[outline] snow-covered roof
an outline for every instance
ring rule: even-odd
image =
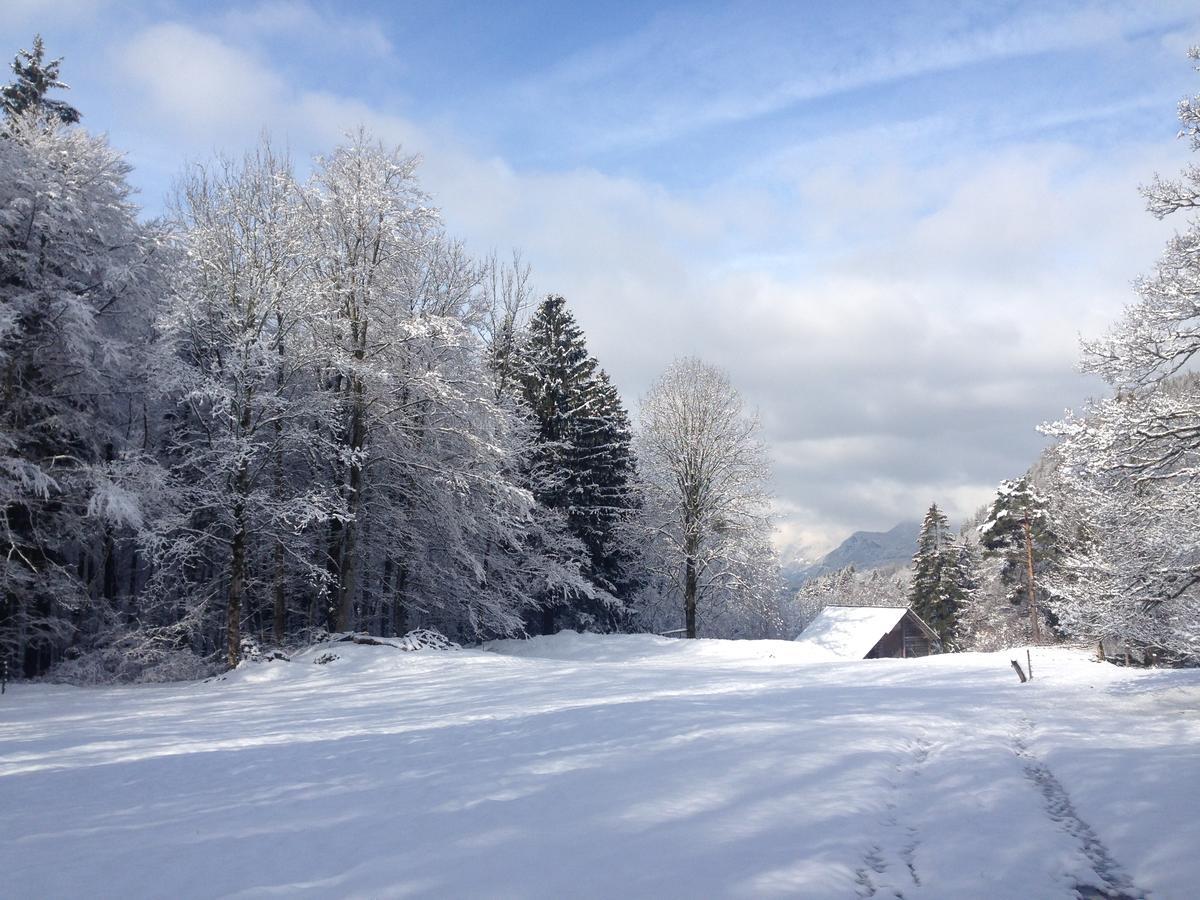
[[[826,606],[795,640],[815,645],[841,658],[850,659],[863,659],[876,643],[899,623],[907,611],[907,607],[858,607]]]

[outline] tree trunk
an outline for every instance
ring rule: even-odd
[[[343,523],[339,518],[332,518],[329,525],[328,556],[327,570],[329,577],[329,583],[332,596],[327,598],[326,607],[321,618],[330,631],[334,632],[338,631],[337,612],[342,561]]]
[[[282,646],[286,628],[286,613],[284,579],[284,545],[277,535],[274,550],[273,604],[273,625],[274,641],[277,646]],[[284,361],[285,351],[283,337],[285,330],[283,314],[277,308],[275,313],[276,329],[276,349],[278,358],[275,389],[276,398],[283,399],[285,391]],[[283,493],[283,422],[277,417],[274,423],[276,449],[274,456],[274,494],[277,501],[282,501]]]
[[[685,564],[685,618],[686,638],[693,639],[697,637],[696,614],[698,579],[694,543],[690,539],[686,550],[687,554]]]
[[[354,602],[358,564],[358,553],[357,542],[363,480],[363,468],[360,453],[365,444],[365,406],[364,387],[360,378],[355,378],[352,383],[353,398],[349,436],[350,459],[346,495],[348,518],[342,535],[340,574],[338,589],[337,620],[337,631],[348,631],[353,625]]]
[[[104,525],[103,530],[103,544],[102,593],[110,610],[114,608],[118,589],[118,575],[115,543],[113,539],[111,527]],[[115,457],[114,449],[112,443],[105,444],[104,459],[110,463]]]
[[[115,607],[118,588],[118,561],[116,557],[117,553],[111,530],[107,525],[103,529],[104,534],[103,543],[103,568],[102,593],[110,609]]]
[[[129,563],[128,594],[129,602],[125,605],[130,605],[138,595],[138,590],[139,556],[136,546],[130,550]]]
[[[1041,638],[1040,627],[1040,622],[1037,611],[1036,588],[1035,584],[1032,533],[1032,526],[1027,513],[1023,521],[1023,527],[1025,540],[1028,595],[1032,637],[1034,643],[1040,643]]]
[[[240,660],[240,623],[245,576],[246,536],[244,503],[239,497],[234,506],[234,530],[232,540],[232,548],[227,610],[228,618],[226,638],[227,646],[227,660],[229,668],[235,668]],[[244,474],[239,470],[238,480],[240,485]]]
[[[274,640],[277,645],[282,646],[285,634],[286,618],[285,590],[284,585],[284,548],[282,543],[277,539],[274,550],[273,621]]]
[[[406,590],[408,575],[408,566],[399,563],[396,578],[396,584],[394,600],[394,614],[393,618],[396,637],[402,636],[408,632],[408,617],[406,599]]]
[[[389,598],[394,598],[392,586],[393,581],[394,561],[390,555],[385,555],[382,571],[380,593],[381,597],[379,617],[379,634],[383,637],[394,637],[398,636],[395,629],[395,615],[394,602],[389,602]]]

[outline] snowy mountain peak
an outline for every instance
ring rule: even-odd
[[[860,571],[908,564],[913,554],[921,524],[917,522],[902,522],[885,532],[857,531],[814,564],[802,567],[785,567],[785,576],[794,588],[813,578],[852,565]]]

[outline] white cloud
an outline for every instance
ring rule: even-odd
[[[95,21],[101,12],[112,5],[112,0],[5,0],[0,5],[0,30],[12,29],[14,33],[19,29],[42,29],[82,24]],[[32,34],[22,36],[27,43]]]
[[[356,60],[364,56],[375,57],[384,56],[392,51],[392,44],[378,22],[350,16],[343,11],[338,15],[331,15],[302,0],[266,0],[256,4],[238,6],[226,12],[222,18],[226,33],[233,38],[259,38],[319,41],[327,54],[333,54],[338,51],[352,51]]]
[[[143,116],[173,130],[175,139],[206,137],[215,142],[221,139],[244,138],[247,128],[256,129],[274,113],[287,94],[284,80],[268,66],[209,34],[181,24],[169,23],[146,27],[113,53],[114,62],[134,90],[143,91],[150,108],[142,111]]]

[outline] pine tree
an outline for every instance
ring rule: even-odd
[[[539,306],[529,325],[522,382],[523,393],[537,427],[539,450],[537,463],[546,477],[537,490],[538,501],[555,508],[565,508],[569,505],[572,486],[573,441],[580,426],[578,419],[584,412],[584,399],[596,371],[596,362],[588,355],[584,336],[561,296],[549,296]]]
[[[1053,559],[1058,548],[1050,517],[1048,501],[1032,485],[1026,475],[1017,481],[1004,481],[998,489],[997,496],[988,513],[988,521],[979,528],[981,544],[990,554],[1003,556],[1006,561],[1002,576],[1005,583],[1019,589],[1024,596],[1030,621],[1031,639],[1036,642],[1041,641],[1043,612],[1039,611],[1037,573],[1041,565]],[[1020,603],[1020,595],[1014,592],[1013,602]]]
[[[977,543],[972,542],[964,537],[958,544],[958,553],[956,562],[958,582],[964,603],[971,603],[980,589],[981,583],[981,552]]]
[[[11,120],[28,112],[37,110],[48,120],[56,120],[63,124],[76,124],[82,116],[75,108],[63,101],[47,98],[48,92],[53,89],[68,90],[69,86],[58,79],[61,58],[47,62],[44,58],[45,52],[41,35],[35,35],[32,51],[21,49],[10,66],[17,80],[0,89],[0,101],[7,119]]]
[[[592,597],[567,597],[565,603],[547,602],[542,615],[542,632],[553,633],[559,612],[570,613],[576,626],[609,628],[615,625],[616,608],[613,594],[627,588],[628,577],[618,535],[620,523],[634,506],[632,434],[628,416],[610,379],[588,353],[584,336],[561,295],[544,299],[531,319],[523,346],[522,395],[537,430],[536,449],[531,476],[536,498],[541,505],[564,512],[570,533],[584,544],[588,558],[579,562],[586,577],[596,589]]]
[[[573,532],[582,540],[590,555],[587,575],[599,587],[615,595],[624,595],[631,589],[629,566],[617,532],[636,504],[633,483],[635,465],[632,447],[632,429],[618,392],[605,371],[599,368],[583,392],[583,402],[573,428],[573,461],[577,476],[573,483],[569,521]]]
[[[913,558],[913,576],[909,596],[909,605],[939,636],[944,646],[950,648],[954,645],[960,612],[966,595],[966,574],[963,569],[958,545],[950,531],[947,520],[936,504],[932,504],[924,519],[918,539],[917,551]]]

